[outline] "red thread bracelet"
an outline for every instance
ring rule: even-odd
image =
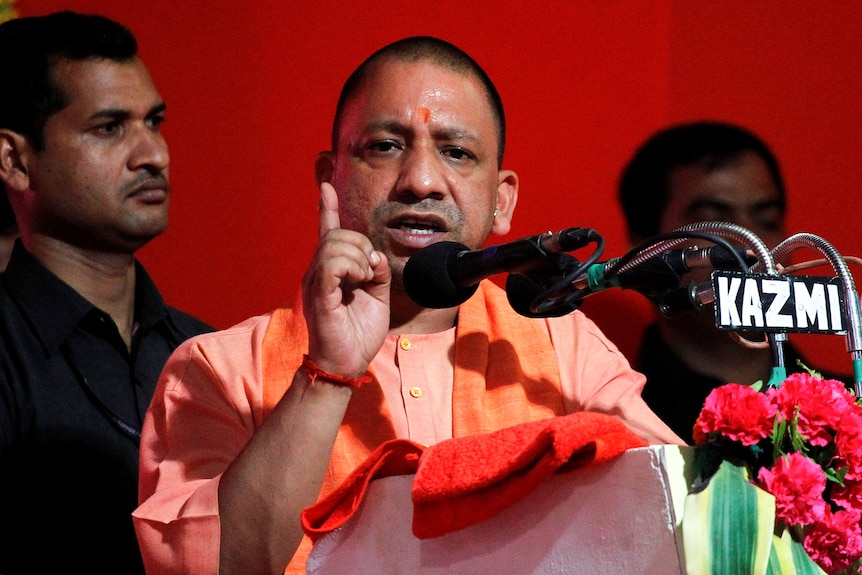
[[[318,377],[325,379],[330,382],[337,385],[357,388],[364,384],[368,383],[372,380],[372,376],[367,372],[356,379],[345,376],[329,373],[321,368],[306,354],[304,354],[302,364],[306,371],[313,385]]]

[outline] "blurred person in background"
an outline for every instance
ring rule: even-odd
[[[685,225],[703,221],[726,221],[753,231],[770,249],[787,237],[785,218],[787,207],[785,186],[777,158],[762,139],[743,127],[717,121],[699,121],[671,126],[656,133],[641,145],[624,169],[619,182],[619,199],[625,216],[629,241],[634,246],[659,234],[669,232]],[[770,348],[754,349],[742,346],[716,327],[714,315],[708,310],[658,317],[646,330],[633,367],[648,377],[642,395],[650,407],[679,435],[691,443],[693,426],[707,396],[712,389],[726,383],[750,384],[769,379],[774,364]],[[789,342],[784,345],[787,372],[800,371],[797,360],[815,369]]]

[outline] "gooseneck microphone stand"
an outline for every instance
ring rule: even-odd
[[[862,313],[860,313],[860,302],[857,293],[854,279],[845,260],[837,250],[827,241],[821,237],[810,233],[798,233],[789,237],[777,245],[771,252],[773,260],[782,261],[793,252],[802,247],[807,247],[815,249],[823,255],[831,265],[837,277],[841,280],[845,294],[844,318],[847,326],[846,343],[848,352],[851,356],[854,379],[854,390],[857,398],[862,396]],[[752,267],[752,271],[759,271],[760,261]]]

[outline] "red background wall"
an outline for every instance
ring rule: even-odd
[[[714,117],[744,124],[766,138],[782,162],[790,194],[789,229],[820,234],[845,255],[862,255],[855,228],[861,205],[859,160],[862,3],[847,0],[828,3],[732,0],[715,3],[669,0],[592,2],[579,0],[456,2],[347,3],[340,0],[237,2],[233,0],[18,0],[15,7],[22,16],[62,9],[103,13],[128,25],[139,38],[142,55],[170,109],[165,129],[172,152],[173,203],[170,230],[140,253],[169,302],[223,328],[291,298],[315,244],[317,192],[311,171],[314,155],[327,147],[331,118],[342,81],[363,58],[385,43],[408,35],[433,34],[463,47],[487,69],[503,96],[510,128],[505,164],[521,174],[521,199],[511,234],[494,242],[575,226],[593,227],[607,239],[606,257],[621,255],[626,249],[622,218],[614,197],[617,174],[636,146],[654,131],[672,122]],[[615,290],[589,298],[584,307],[628,353],[636,344],[633,330],[653,312],[641,296]],[[824,365],[849,369],[842,337],[806,336],[800,343]]]

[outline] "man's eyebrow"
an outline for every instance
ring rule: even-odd
[[[110,108],[109,108],[99,110],[90,116],[91,119],[124,119],[130,117],[131,113],[130,110]]]
[[[120,120],[128,118],[132,116],[132,112],[130,110],[117,108],[107,108],[98,111],[91,115],[91,119],[111,119]],[[162,102],[150,108],[145,117],[150,117],[164,113],[166,109],[166,104]]]
[[[480,139],[473,131],[466,129],[454,127],[443,127],[434,131],[434,136],[439,139],[456,140],[464,140],[479,141]]]
[[[149,117],[156,115],[163,114],[167,107],[165,102],[161,102],[150,109],[147,115]]]

